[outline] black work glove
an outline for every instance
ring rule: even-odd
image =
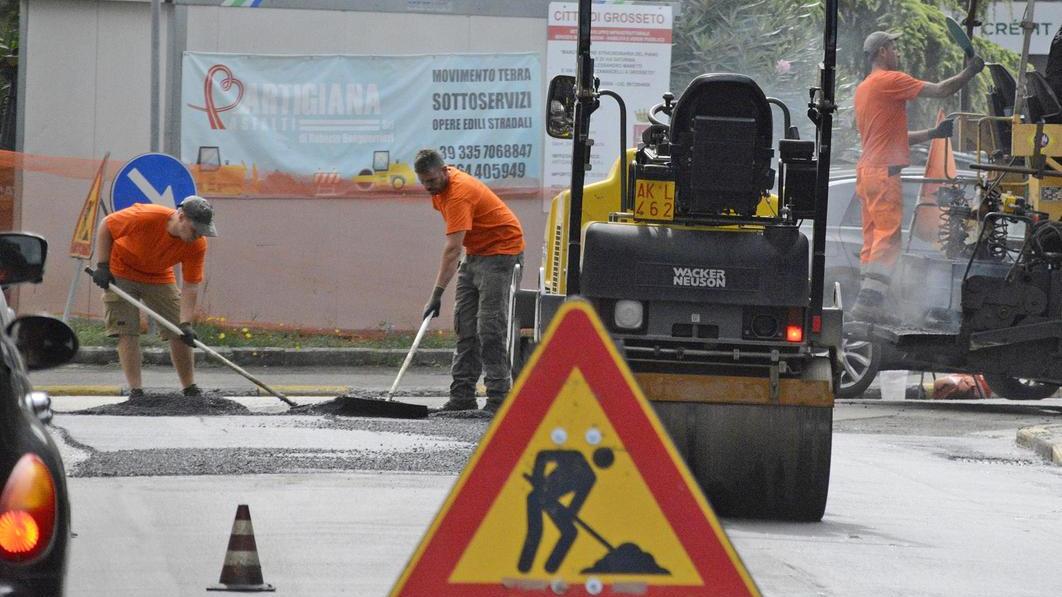
[[[110,283],[114,281],[114,277],[109,268],[109,262],[99,262],[96,269],[92,274],[92,278],[94,283],[101,288],[106,290],[109,286]]]
[[[954,121],[951,119],[942,120],[934,129],[931,129],[929,135],[930,139],[945,138],[949,138],[952,136],[954,127]]]
[[[182,332],[181,340],[190,347],[195,347],[195,341],[198,337],[190,322],[182,322],[178,325]]]
[[[425,306],[424,311],[422,316],[422,320],[430,317],[434,318],[439,315],[441,308],[441,298],[444,291],[443,287],[436,286],[433,291],[431,298]]]

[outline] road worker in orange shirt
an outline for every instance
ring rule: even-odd
[[[901,234],[903,198],[900,174],[903,168],[909,165],[909,146],[952,136],[953,122],[946,119],[933,129],[913,131],[907,129],[907,102],[919,97],[944,98],[954,94],[984,68],[984,61],[975,55],[959,74],[937,83],[921,81],[899,70],[900,54],[896,44],[899,34],[877,31],[866,37],[863,47],[870,74],[857,86],[855,94],[855,120],[862,142],[862,154],[857,166],[856,192],[862,204],[863,245],[860,256],[861,260],[862,283],[855,304],[850,313],[853,319],[861,321],[887,322],[893,319],[886,304],[892,273],[901,249]]]

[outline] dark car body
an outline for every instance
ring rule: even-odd
[[[77,339],[72,330],[59,320],[44,316],[15,317],[4,295],[0,295],[0,464],[0,597],[16,596],[53,597],[63,595],[70,533],[70,506],[65,473],[59,450],[44,424],[51,417],[50,400],[45,393],[33,392],[27,372],[67,362],[77,352]],[[0,233],[0,280],[5,288],[17,282],[40,282],[48,245],[41,237],[16,233]]]
[[[859,254],[863,244],[861,203],[855,191],[856,179],[854,171],[838,171],[831,174],[826,252],[826,292],[828,298],[832,292],[833,282],[840,282],[845,302],[850,305],[860,284],[860,259]],[[902,234],[902,247],[914,253],[932,253],[936,251],[931,244],[909,234],[914,220],[920,192],[925,177],[917,171],[922,168],[908,168],[901,175],[904,200]],[[923,210],[919,217],[930,217],[930,212]]]
[[[861,202],[856,193],[856,171],[835,170],[831,175],[826,236],[824,302],[832,303],[835,286],[839,286],[842,305],[851,307],[861,284],[860,253],[863,243]],[[845,398],[860,396],[880,369],[921,369],[925,364],[907,361],[903,352],[890,349],[889,345],[850,339],[847,334],[838,353],[843,365],[838,395]],[[901,233],[901,244],[904,253],[897,271],[921,264],[930,264],[962,272],[966,263],[946,264],[940,250],[931,243],[910,234],[915,218],[939,218],[935,211],[917,208],[925,179],[922,166],[906,168],[901,174],[903,194],[903,215]],[[916,304],[904,306],[917,311],[929,306],[955,312],[959,307],[958,290],[962,276],[946,275],[944,281],[934,276],[934,284],[921,288],[918,280],[913,280],[913,286],[901,285],[901,300],[914,296]],[[967,185],[976,179],[971,172],[959,170],[959,180]],[[973,194],[968,186],[965,194]]]
[[[16,465],[27,454],[37,455],[52,474],[55,490],[56,520],[50,543],[38,557],[27,561],[13,562],[0,557],[0,596],[45,595],[62,595],[67,559],[70,523],[70,508],[63,464],[56,445],[27,398],[31,388],[13,342],[6,334],[0,334],[0,350],[3,354],[0,366],[0,479],[7,480]]]

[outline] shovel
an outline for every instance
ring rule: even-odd
[[[284,395],[264,383],[199,340],[195,338],[194,345],[202,350],[280,400],[293,407],[298,405]],[[178,327],[120,288],[112,282],[108,288],[125,301],[138,308],[157,322],[179,336],[183,336],[184,332]],[[95,272],[87,266],[84,271],[91,276]]]
[[[418,332],[394,382],[388,391],[385,399],[381,398],[367,398],[352,396],[340,396],[336,400],[340,408],[336,413],[348,416],[380,417],[391,418],[414,419],[428,417],[428,409],[426,405],[406,403],[394,400],[393,397],[402,377],[410,364],[417,348],[428,328],[431,316],[425,318]]]
[[[402,377],[410,364],[419,345],[431,321],[431,316],[424,319],[414,339],[411,347],[395,379],[387,394],[388,401],[393,400],[393,396],[399,384]]]

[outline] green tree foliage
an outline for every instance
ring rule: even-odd
[[[810,128],[804,115],[808,88],[818,84],[818,64],[822,58],[823,1],[789,0],[684,0],[674,30],[672,88],[679,94],[693,77],[703,72],[739,72],[755,78],[767,94],[785,100],[806,137]],[[965,18],[966,2],[958,0],[841,0],[839,10],[837,96],[839,111],[835,119],[837,147],[842,150],[859,145],[851,109],[854,89],[864,75],[863,39],[876,29],[903,33],[899,43],[903,70],[922,80],[939,81],[958,73],[963,67],[963,53],[946,34],[945,15]],[[929,128],[939,107],[950,113],[959,110],[959,95],[943,100],[921,100],[911,103],[909,118],[911,128]],[[973,44],[986,62],[1001,62],[1015,73],[1019,56],[976,36]],[[984,112],[990,78],[982,74],[969,85],[972,110]],[[982,12],[988,1],[981,1]]]
[[[0,0],[0,149],[11,150],[15,146],[16,110],[16,97],[19,60],[19,0]]]
[[[809,89],[817,80],[817,64],[822,60],[822,9],[819,2],[803,2],[790,0],[684,0],[682,7],[682,17],[676,20],[672,53],[672,88],[678,96],[694,77],[704,73],[725,72],[746,74],[758,82],[766,94],[783,100],[794,113],[794,122],[803,124]]]

